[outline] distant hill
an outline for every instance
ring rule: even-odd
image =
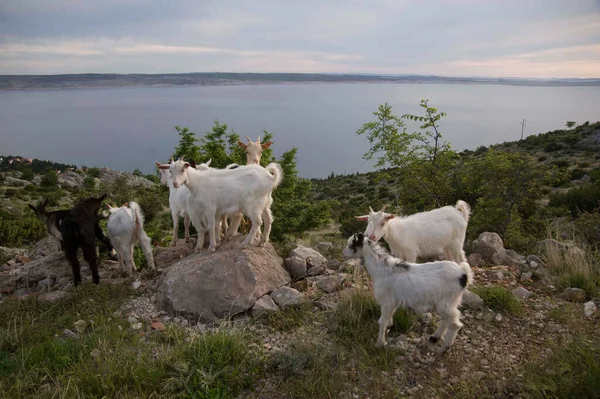
[[[600,86],[600,79],[552,79],[502,78],[457,77],[406,75],[337,74],[268,73],[231,73],[211,72],[209,73],[152,74],[73,74],[51,75],[0,75],[0,90],[51,89],[109,87],[150,86],[220,85],[276,84],[297,83],[376,83],[399,84],[438,83],[457,84],[490,84],[544,86]]]

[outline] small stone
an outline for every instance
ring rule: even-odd
[[[129,316],[127,320],[130,324],[134,324],[138,322],[138,319],[132,316]]]
[[[502,272],[503,271],[496,271],[494,275],[495,275],[496,279],[501,280],[502,280],[504,276]]]
[[[514,295],[519,298],[525,299],[530,297],[534,294],[531,292],[523,287],[518,287],[512,291],[513,295]]]
[[[170,321],[171,319],[171,317],[166,315],[163,317],[163,320],[165,323]]]
[[[30,258],[26,256],[17,256],[16,258],[17,262],[24,264],[30,262]]]
[[[546,327],[546,331],[549,333],[555,333],[561,330],[561,326],[558,324],[551,322],[549,322]]]
[[[143,325],[141,322],[136,323],[132,324],[132,328],[135,330],[138,330],[142,329]]]
[[[463,294],[462,299],[462,303],[463,307],[464,307],[476,310],[483,309],[484,305],[484,303],[483,299],[476,294],[470,291],[471,290],[466,290]]]
[[[99,350],[96,348],[92,350],[90,354],[92,358],[97,359],[101,354],[100,350]]]
[[[86,329],[88,325],[88,322],[80,319],[74,323],[75,330],[80,334],[84,332]]]
[[[308,287],[308,281],[305,279],[294,282],[291,287],[301,292],[303,292],[307,291]]]
[[[133,289],[137,290],[141,285],[142,284],[141,280],[137,279],[138,280],[135,280],[132,284]]]
[[[317,277],[317,286],[323,291],[327,293],[331,293],[341,288],[341,284],[342,280],[338,275],[334,275],[332,276],[327,276]]]
[[[53,291],[51,292],[45,293],[41,295],[37,298],[38,301],[42,303],[53,303],[63,299],[69,296],[70,295],[66,292],[62,291]]]
[[[597,310],[597,306],[596,305],[593,301],[589,301],[589,302],[584,303],[583,307],[584,315],[585,317],[589,317],[593,315]]]
[[[187,327],[189,325],[189,321],[187,319],[183,319],[180,324],[181,324],[182,327]]]
[[[503,316],[499,313],[497,315],[496,313],[495,320],[497,322],[501,322],[503,320]]]
[[[533,261],[532,260],[529,264],[529,266],[533,269],[534,269],[538,268],[539,264],[537,262]]]
[[[579,288],[575,288],[569,287],[571,288],[567,288],[558,296],[561,297],[561,298],[571,302],[583,302],[585,299],[585,295],[586,297],[585,291]]]
[[[312,277],[320,275],[324,273],[326,269],[326,267],[324,266],[315,266],[311,268],[308,271],[307,275]]]
[[[182,320],[178,317],[174,317],[173,319],[173,323],[179,324],[181,321]]]
[[[296,306],[301,304],[304,300],[304,295],[296,290],[289,287],[285,286],[273,291],[270,295],[271,297],[277,305],[281,308],[285,308],[289,306]]]
[[[154,330],[161,331],[165,331],[166,327],[165,326],[162,322],[158,321],[156,321],[151,324],[151,328]]]
[[[16,263],[16,261],[11,259],[12,260],[10,260],[5,263],[9,266],[14,266]]]
[[[274,312],[279,311],[279,307],[277,305],[269,295],[264,295],[256,301],[252,309],[252,315],[257,317],[268,312]]]
[[[522,273],[520,277],[520,281],[531,281],[532,279],[532,273],[530,272],[524,272],[526,273]]]
[[[68,338],[77,338],[78,336],[76,333],[71,330],[67,329],[65,329],[62,334],[63,337]]]
[[[329,259],[327,263],[327,267],[332,270],[337,270],[341,267],[342,263],[339,261],[335,259]]]
[[[307,272],[307,263],[305,258],[297,257],[299,256],[289,257],[289,258],[285,259],[284,264],[285,268],[289,273],[293,280],[295,280],[306,276]]]

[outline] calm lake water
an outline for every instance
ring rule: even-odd
[[[215,120],[225,123],[243,137],[248,135],[255,140],[264,128],[274,134],[274,151],[277,156],[293,147],[298,147],[298,167],[300,175],[306,177],[325,177],[333,171],[337,174],[372,170],[372,164],[364,161],[361,156],[369,147],[367,140],[354,134],[362,124],[372,120],[379,103],[391,103],[396,114],[420,112],[418,105],[421,98],[429,98],[431,105],[448,114],[441,122],[441,129],[446,140],[459,150],[519,139],[521,132],[520,120],[526,119],[525,136],[562,128],[567,120],[582,122],[600,120],[600,89],[596,87],[548,87],[481,85],[421,84],[291,84],[286,85],[165,87],[86,89],[34,91],[0,91],[0,154],[11,154],[89,166],[103,166],[128,171],[138,168],[147,173],[154,172],[154,161],[166,161],[179,141],[174,125],[186,126],[200,135],[209,130]]]

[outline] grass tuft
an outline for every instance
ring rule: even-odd
[[[529,364],[525,370],[524,378],[529,397],[540,398],[597,398],[600,391],[600,341],[597,336],[591,339],[576,335],[566,346],[555,350],[549,358]]]
[[[349,350],[358,353],[366,363],[381,369],[393,369],[399,351],[389,347],[378,349],[375,345],[378,333],[378,320],[380,316],[380,308],[370,292],[354,290],[341,301],[336,309],[334,316],[335,322],[333,332],[336,341]],[[407,332],[415,321],[417,321],[417,316],[412,312],[399,308],[394,315],[393,324],[388,334],[388,342],[395,334]]]
[[[508,289],[497,286],[492,286],[488,287],[473,287],[472,291],[481,297],[484,301],[485,305],[493,310],[516,315],[519,315],[523,313],[523,308],[522,304]]]

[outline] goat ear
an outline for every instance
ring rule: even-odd
[[[363,221],[367,221],[369,217],[369,215],[364,215],[360,216],[355,216],[355,219],[358,220]]]
[[[112,209],[112,206],[108,203],[105,204],[109,210]]]
[[[362,233],[358,233],[356,236],[357,242],[362,244],[364,240],[364,234]]]
[[[192,165],[188,162],[184,162],[184,166],[186,169],[190,167]]]
[[[169,165],[165,165],[158,163],[160,162],[155,162],[155,163],[157,167],[158,168],[164,170],[169,169]]]
[[[390,220],[396,217],[395,216],[394,214],[387,214],[385,217],[386,220]]]
[[[194,168],[196,168],[197,165],[196,165],[195,161],[191,160],[189,160],[188,163]]]
[[[208,167],[211,163],[212,159],[213,158],[209,159],[206,163],[206,164]]]
[[[238,146],[245,150],[246,148],[247,150],[247,144],[244,143],[239,140],[238,139],[237,145],[238,143]]]
[[[121,207],[127,207],[128,206],[128,202],[126,202],[122,204]]]
[[[272,142],[268,141],[270,142],[265,143],[261,145],[262,149],[266,149],[270,147],[272,144]]]

